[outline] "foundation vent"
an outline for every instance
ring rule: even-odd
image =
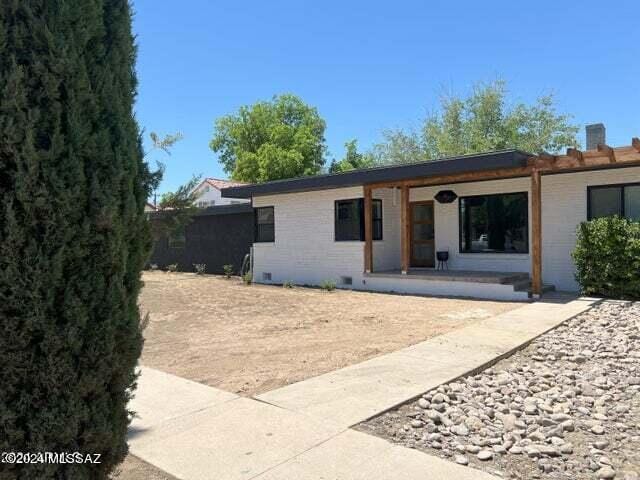
[[[269,272],[263,272],[262,275],[262,280],[265,281],[271,281],[272,279],[272,274]]]
[[[353,283],[353,278],[350,276],[341,276],[340,279],[340,283],[343,285],[352,285]]]

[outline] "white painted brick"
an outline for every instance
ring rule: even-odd
[[[555,175],[547,175],[542,177],[542,270],[544,283],[553,283],[560,290],[575,291],[579,288],[575,280],[575,267],[571,257],[571,253],[575,246],[576,232],[579,223],[587,219],[587,186],[640,182],[640,167],[625,168]]]
[[[319,191],[255,197],[254,206],[274,206],[275,220],[275,242],[254,244],[254,276],[259,282],[263,272],[271,272],[274,284],[289,281],[300,284],[318,285],[325,280],[339,281],[340,276],[352,276],[354,288],[368,288],[363,284],[364,242],[334,242],[334,200],[363,197],[362,186]],[[560,290],[577,291],[571,254],[575,244],[575,232],[579,223],[586,219],[587,201],[587,186],[640,181],[640,167],[542,176],[542,238],[543,282],[555,285]],[[451,204],[434,203],[436,250],[450,250],[450,269],[519,272],[531,272],[531,259],[529,254],[465,254],[459,252],[459,236],[458,201]],[[395,201],[392,188],[374,190],[374,197],[383,199],[383,240],[373,243],[374,270],[400,269],[400,195],[397,191]],[[452,189],[460,196],[530,191],[530,178],[511,179],[411,189],[411,201],[431,200],[439,190]]]

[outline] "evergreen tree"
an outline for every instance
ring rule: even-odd
[[[41,479],[54,478],[103,479],[127,453],[126,432],[130,419],[126,406],[136,379],[134,371],[142,344],[137,296],[141,287],[140,272],[150,249],[150,237],[143,209],[152,176],[143,160],[138,127],[133,114],[136,81],[130,7],[127,0],[5,0],[0,3],[0,451],[46,452],[76,452],[101,454],[100,464],[0,464],[0,478]]]

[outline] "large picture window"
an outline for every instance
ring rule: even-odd
[[[255,221],[255,242],[275,242],[274,214],[274,207],[260,207],[254,209]]]
[[[341,200],[335,201],[335,241],[364,241],[365,234],[364,221],[364,198]],[[382,200],[378,199],[372,199],[372,226],[373,240],[382,240]]]
[[[459,203],[460,233],[460,252],[465,253],[528,253],[528,196],[526,192],[514,193],[461,197]]]
[[[588,187],[588,220],[597,218],[615,215],[627,218],[634,221],[640,221],[640,184],[626,184],[622,185],[613,185]]]

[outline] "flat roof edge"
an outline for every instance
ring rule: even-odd
[[[410,164],[376,167],[335,174],[329,174],[278,180],[264,183],[225,188],[221,191],[223,197],[232,198],[250,198],[254,196],[259,196],[340,188],[345,188],[373,183],[389,181],[399,181],[414,178],[424,178],[461,173],[480,172],[490,170],[513,168],[526,166],[527,159],[534,155],[517,150],[507,150],[496,152],[470,155]]]

